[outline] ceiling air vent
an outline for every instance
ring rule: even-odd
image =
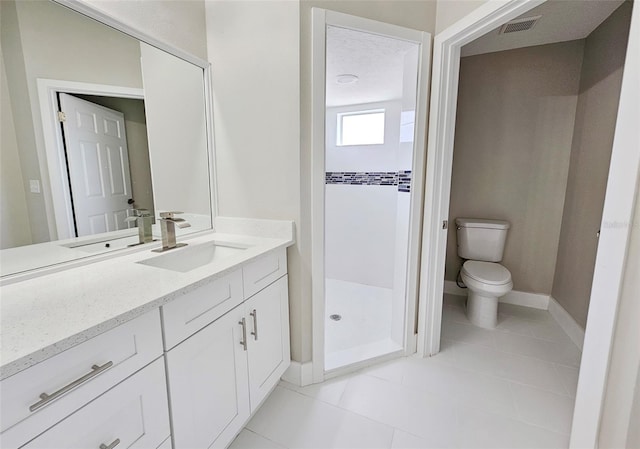
[[[501,27],[499,34],[504,34],[529,30],[535,26],[535,25],[542,16],[531,17],[518,19],[508,22]]]

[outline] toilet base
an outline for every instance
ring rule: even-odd
[[[469,289],[466,310],[466,317],[476,326],[488,329],[493,329],[497,326],[498,310],[498,297],[483,296]]]

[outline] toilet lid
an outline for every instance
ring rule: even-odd
[[[511,280],[511,275],[508,269],[498,263],[479,261],[468,261],[463,264],[462,273],[463,273],[479,282],[494,285],[508,284]]]

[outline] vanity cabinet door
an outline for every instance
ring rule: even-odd
[[[243,333],[243,307],[237,307],[175,347],[166,353],[175,449],[214,448],[225,448],[241,429],[250,416],[248,391],[247,356],[245,335],[249,338],[247,324]]]
[[[170,436],[169,413],[167,400],[164,362],[159,359],[105,393],[27,444],[22,448],[29,449],[50,449],[55,448],[80,449],[108,447],[137,448],[142,449],[157,448]]]
[[[288,276],[284,276],[258,293],[245,303],[245,316],[247,321],[248,345],[249,384],[251,408],[252,413],[256,410],[277,383],[290,364],[289,316],[288,311]]]

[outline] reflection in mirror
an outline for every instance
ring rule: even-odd
[[[212,219],[204,76],[202,68],[50,1],[24,1],[2,0],[0,4],[1,84],[0,88],[1,172],[0,256],[2,276],[124,248],[139,241],[134,220],[125,220],[139,209],[147,209],[153,217],[165,210],[185,211],[183,217],[192,224],[184,233],[211,229]],[[153,226],[154,239],[159,236],[159,229]]]

